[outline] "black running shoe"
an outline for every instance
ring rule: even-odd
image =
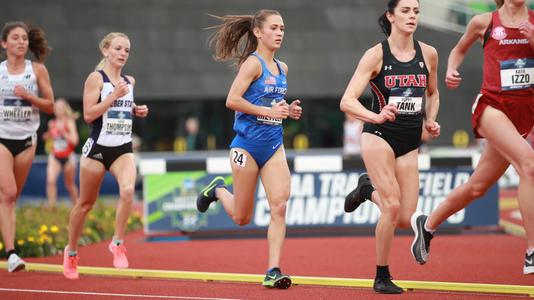
[[[528,255],[528,252],[525,256],[525,263],[523,273],[526,275],[530,274],[534,274],[534,251],[532,254]]]
[[[291,286],[292,282],[289,276],[287,275],[282,274],[280,269],[278,268],[274,268],[274,269],[267,273],[262,284],[264,286],[268,288],[287,289]]]
[[[414,232],[415,236],[411,248],[412,255],[419,264],[424,264],[427,262],[429,254],[430,242],[433,237],[433,234],[424,229],[425,224],[428,217],[420,212],[415,212],[411,218],[411,226]]]
[[[385,294],[399,294],[403,293],[403,289],[395,284],[391,281],[392,277],[386,278],[380,278],[376,277],[374,281],[373,288],[375,292]]]
[[[359,178],[357,187],[351,192],[346,196],[345,201],[344,208],[345,212],[349,213],[355,211],[361,204],[367,200],[371,200],[370,198],[370,194],[368,195],[369,199],[366,198],[365,195],[362,195],[362,188],[367,187],[371,187],[372,191],[374,191],[374,187],[373,187],[370,179],[367,173],[362,173]]]
[[[207,210],[212,202],[217,201],[217,199],[215,193],[215,189],[218,187],[224,186],[224,178],[220,176],[218,176],[213,179],[199,194],[197,198],[197,203],[196,201],[198,211],[203,212],[207,211]]]

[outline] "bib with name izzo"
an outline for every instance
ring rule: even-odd
[[[20,74],[13,75],[8,72],[6,60],[0,63],[0,138],[9,139],[20,140],[28,138],[36,133],[40,123],[39,109],[26,100],[14,95],[15,86],[20,85],[29,92],[34,95],[38,95],[38,88],[37,79],[30,60],[25,60],[25,70]]]
[[[250,84],[243,97],[251,103],[258,106],[262,106],[270,109],[275,104],[284,100],[287,90],[287,79],[279,61],[275,59],[279,74],[272,74],[263,58],[255,52],[251,54],[259,59],[262,67],[262,73],[260,77]],[[236,112],[234,126],[234,131],[243,137],[250,140],[257,141],[271,141],[279,139],[283,134],[282,123],[282,119],[272,118],[265,116],[256,116],[247,114],[240,112]]]
[[[373,94],[373,105],[371,109],[378,114],[386,104],[394,104],[397,106],[398,114],[395,122],[385,122],[390,123],[411,125],[422,124],[422,120],[424,111],[424,97],[429,73],[424,60],[421,48],[418,41],[414,40],[414,44],[416,53],[413,59],[407,62],[398,61],[391,53],[389,45],[387,40],[382,42],[383,56],[383,62],[380,73],[374,78],[370,82],[371,89]]]
[[[134,102],[133,87],[126,76],[121,76],[127,83],[129,90],[127,94],[115,100],[104,114],[95,120],[91,125],[91,137],[98,145],[109,147],[115,147],[123,145],[132,141],[131,135],[132,133],[132,109]],[[108,95],[112,93],[115,87],[104,72],[101,70],[99,71],[103,78],[103,85],[98,102],[100,102],[108,97]]]

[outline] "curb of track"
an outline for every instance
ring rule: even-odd
[[[113,276],[158,279],[178,279],[208,281],[242,282],[251,283],[261,283],[264,275],[229,273],[203,272],[178,271],[158,270],[132,269],[119,269],[111,268],[78,266],[79,274],[86,275]],[[409,291],[420,290],[478,293],[518,295],[527,295],[534,298],[534,286],[490,284],[447,282],[415,281],[398,280],[394,282],[404,289]],[[333,286],[342,287],[351,287],[372,288],[373,284],[373,280],[369,279],[356,279],[346,278],[324,277],[291,276],[294,285],[300,285]],[[35,263],[26,263],[26,271],[62,273],[63,269],[62,265]],[[0,262],[0,268],[6,268],[6,262]]]

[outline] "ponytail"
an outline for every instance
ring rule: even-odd
[[[40,28],[34,27],[30,25],[28,33],[29,44],[29,48],[32,53],[37,61],[44,64],[46,57],[52,50],[48,45],[44,31]]]
[[[391,32],[391,24],[387,17],[387,12],[386,10],[378,19],[378,23],[383,33],[388,37],[390,36]]]
[[[105,64],[105,58],[102,58],[99,62],[95,67],[95,71],[98,71],[103,69]]]
[[[215,53],[212,57],[217,61],[224,61],[232,59],[237,59],[237,65],[242,64],[250,54],[256,50],[259,42],[253,32],[253,28],[261,28],[269,15],[280,15],[279,11],[269,10],[261,10],[252,15],[226,15],[221,17],[212,15],[211,16],[221,21],[222,24],[206,28],[217,30],[209,37],[209,45],[214,47]]]

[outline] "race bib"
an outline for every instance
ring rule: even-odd
[[[501,90],[516,90],[527,89],[534,85],[534,59],[530,58],[523,58],[519,59],[513,59],[500,62],[500,64]]]
[[[107,113],[107,117],[105,130],[107,134],[112,135],[130,135],[132,130],[132,117],[131,112],[125,111],[121,111],[111,110]]]
[[[272,118],[265,116],[257,116],[257,119],[258,123],[269,125],[276,126],[282,125],[282,119],[280,118]],[[272,106],[278,102],[282,101],[283,99],[263,98],[261,100],[262,102],[262,106],[266,107],[270,109],[271,109]]]
[[[246,165],[247,157],[246,153],[243,152],[237,149],[234,149],[232,155],[232,162],[236,165],[241,167],[245,167]]]
[[[4,99],[4,104],[1,108],[1,114],[3,121],[23,122],[27,122],[31,120],[32,112],[32,108],[31,103],[20,99]]]
[[[53,148],[57,151],[63,151],[67,149],[68,148],[68,144],[66,139],[62,138],[58,138],[60,139],[55,139],[53,142]]]
[[[411,87],[409,88],[392,88],[389,97],[388,104],[395,104],[400,115],[420,114],[422,108],[424,89],[422,88],[415,88]]]
[[[85,157],[89,156],[87,155],[89,154],[94,142],[92,138],[88,138],[82,149],[82,155]]]

